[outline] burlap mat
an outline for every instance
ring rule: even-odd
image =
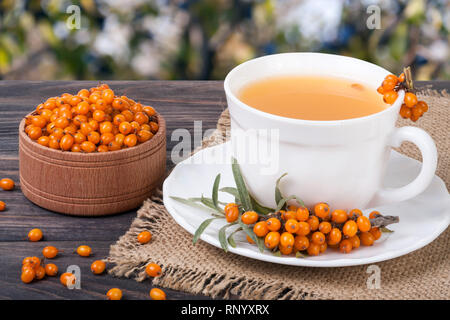
[[[221,250],[201,241],[192,246],[192,235],[177,225],[163,206],[160,192],[145,202],[127,233],[111,246],[109,261],[115,265],[109,272],[116,276],[132,277],[139,281],[145,280],[145,265],[150,262],[159,263],[163,268],[163,275],[153,280],[154,285],[192,293],[227,298],[238,296],[244,299],[450,299],[450,260],[448,254],[450,247],[450,229],[446,230],[440,237],[424,248],[404,256],[377,264],[381,270],[381,289],[368,289],[367,284],[368,277],[367,266],[361,266],[337,268],[311,268],[286,266],[254,260],[230,253],[225,253]],[[439,167],[437,173],[446,183],[448,188],[450,181],[449,136],[450,130],[450,96],[446,93],[426,91],[421,96],[430,104],[430,111],[416,124],[431,134],[439,149]],[[226,110],[219,119],[217,129],[211,137],[203,142],[203,147],[214,145],[216,136],[221,137],[229,124],[229,116]],[[136,235],[143,230],[151,230],[154,238],[150,244],[143,246],[136,243]],[[417,149],[410,144],[404,144],[400,151],[412,157],[420,159]],[[411,125],[410,121],[399,120],[399,125]]]

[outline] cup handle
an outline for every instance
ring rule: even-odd
[[[402,187],[396,188],[383,188],[379,190],[369,205],[373,207],[384,204],[406,200],[416,196],[426,189],[431,182],[436,170],[437,164],[437,152],[435,143],[429,135],[423,130],[419,128],[408,126],[404,127],[396,128],[394,132],[390,138],[389,145],[393,147],[399,147],[403,141],[408,141],[413,143],[420,149],[422,156],[422,167],[418,176],[410,183]]]

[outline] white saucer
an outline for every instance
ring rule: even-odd
[[[389,226],[393,233],[386,233],[370,247],[361,247],[348,254],[344,254],[330,250],[318,256],[302,258],[297,258],[293,256],[276,256],[267,250],[262,254],[255,245],[251,245],[246,241],[244,232],[238,232],[235,236],[236,248],[229,246],[229,252],[259,260],[288,265],[318,267],[336,267],[357,265],[373,263],[399,257],[421,248],[433,241],[447,228],[450,222],[450,197],[445,185],[439,177],[435,176],[429,187],[421,194],[407,201],[387,205],[375,208],[385,215],[395,215],[400,217],[400,222]],[[204,196],[211,197],[212,186],[217,173],[221,174],[220,187],[235,187],[230,162],[224,164],[223,158],[229,149],[229,142],[213,147],[204,149],[198,152],[192,157],[178,164],[164,183],[163,187],[164,201],[165,206],[177,223],[192,234],[204,220],[212,217],[207,211],[189,206],[170,198],[172,196],[187,198]],[[388,166],[385,186],[399,186],[404,185],[413,180],[420,170],[421,163],[413,159],[392,151]],[[224,219],[217,219],[212,222],[201,236],[202,240],[221,249],[218,237],[218,230],[226,223]],[[219,200],[232,203],[233,197],[225,193],[219,192]],[[227,235],[235,229],[231,226],[227,231]],[[366,216],[372,208],[363,210]]]

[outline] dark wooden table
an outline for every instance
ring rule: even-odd
[[[108,255],[110,245],[128,230],[131,222],[136,215],[136,210],[110,217],[94,218],[82,218],[66,216],[45,210],[33,204],[24,197],[20,190],[18,170],[18,138],[17,129],[21,119],[47,97],[59,95],[65,92],[71,93],[97,84],[97,82],[78,81],[74,82],[59,81],[55,82],[0,81],[0,178],[9,177],[16,182],[15,191],[0,191],[0,200],[7,203],[7,210],[0,213],[0,299],[105,299],[105,293],[112,287],[122,288],[125,299],[148,299],[151,282],[138,283],[131,279],[117,279],[108,275],[94,276],[90,271],[90,263],[94,260],[79,257],[71,252],[78,246],[84,244],[91,246],[94,252],[93,258],[100,259]],[[194,121],[202,121],[202,131],[215,127],[217,119],[226,106],[222,81],[108,81],[109,85],[117,92],[153,106],[165,117],[167,124],[167,133],[168,169],[174,165],[170,160],[170,151],[177,142],[170,139],[173,129],[184,128],[193,133]],[[42,248],[50,244],[64,251],[55,261],[60,270],[64,270],[70,265],[79,265],[82,271],[81,290],[68,290],[61,285],[58,277],[24,285],[20,280],[20,270],[23,257],[36,255],[41,256]],[[26,241],[26,235],[31,228],[42,228],[45,237],[44,241],[33,243]],[[208,298],[165,289],[168,299],[204,299]],[[450,81],[440,82],[417,83],[419,87],[430,87],[438,90],[450,88]]]

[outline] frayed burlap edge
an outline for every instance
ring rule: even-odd
[[[152,243],[148,244],[148,249],[144,252],[136,253],[141,247],[135,240],[138,233],[144,230],[150,230],[159,237],[158,241],[163,241],[164,232],[161,228],[161,222],[172,219],[164,207],[162,200],[162,193],[159,189],[149,200],[145,201],[136,218],[127,233],[123,236],[111,247],[109,256],[107,260],[114,265],[108,272],[114,276],[121,277],[134,278],[138,281],[146,280],[145,266],[151,261],[161,264],[163,268],[163,275],[152,280],[154,285],[187,292],[194,294],[203,294],[214,298],[218,297],[228,299],[237,296],[242,299],[327,299],[331,298],[328,294],[323,295],[313,289],[295,288],[283,281],[265,279],[261,281],[249,279],[244,275],[240,276],[231,276],[205,270],[200,266],[196,267],[173,265],[169,263],[164,264],[164,259],[155,258],[152,253]],[[206,138],[197,150],[220,143],[227,139],[225,129],[229,128],[229,118],[228,111],[224,110],[218,122],[217,129],[210,137]],[[421,93],[426,96],[443,97],[448,98],[449,96],[445,91],[437,93],[433,90],[427,89]],[[420,159],[414,147],[406,146],[406,150],[399,149],[409,155]],[[440,156],[448,157],[449,148],[448,139],[444,138],[444,150],[440,150]],[[439,239],[448,245],[448,229]],[[400,118],[398,125],[412,125]],[[445,157],[444,171],[448,171],[448,161]],[[448,128],[441,128],[445,134]],[[449,181],[443,177],[448,186]],[[203,242],[197,245],[208,245]],[[174,249],[170,248],[168,254]],[[187,234],[189,240],[191,236]],[[448,283],[448,279],[443,282]],[[398,298],[402,298],[401,293]],[[186,235],[180,235],[181,238]],[[448,108],[444,111],[448,112]]]

